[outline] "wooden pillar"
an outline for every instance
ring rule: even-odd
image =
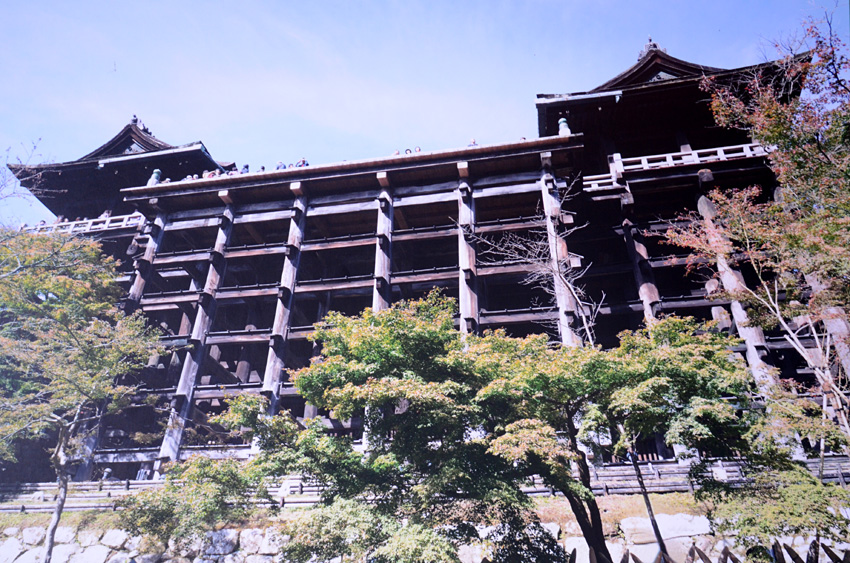
[[[242,383],[247,383],[250,377],[252,362],[250,344],[242,344],[236,366],[235,377]],[[246,323],[244,329],[247,331],[256,330],[256,307],[254,303],[248,303],[248,307]]]
[[[653,271],[648,259],[648,252],[643,242],[643,237],[627,218],[622,225],[624,238],[628,254],[632,265],[634,278],[638,288],[638,293],[642,303],[645,321],[648,324],[655,320],[660,302],[660,296],[655,281]]]
[[[457,189],[459,210],[458,219],[458,240],[459,284],[460,330],[464,333],[476,333],[478,329],[479,316],[477,286],[476,252],[472,235],[474,234],[475,216],[474,202],[471,186],[462,178]],[[466,170],[460,166],[467,163],[459,163],[459,170]]]
[[[293,205],[293,214],[290,224],[287,242],[288,250],[281,275],[268,355],[263,381],[262,393],[271,400],[270,411],[273,415],[277,408],[281,375],[284,367],[286,344],[294,298],[294,292],[298,268],[300,263],[301,247],[304,235],[307,203],[298,181],[290,185],[292,190],[297,197]]]
[[[378,197],[379,208],[377,216],[375,265],[374,270],[374,281],[372,309],[376,311],[387,309],[391,303],[391,261],[393,218],[393,202],[391,194],[388,190],[389,184],[385,173],[378,173],[378,179],[383,189]]]
[[[185,422],[191,416],[193,405],[193,397],[196,380],[207,353],[206,335],[213,322],[215,311],[215,296],[223,278],[225,270],[224,253],[232,232],[233,216],[232,208],[228,204],[219,222],[219,226],[207,271],[206,281],[199,299],[199,304],[189,340],[193,348],[187,352],[176,391],[169,422],[160,450],[156,470],[159,471],[159,465],[162,460],[178,460]]]
[[[828,307],[823,310],[823,316],[822,323],[832,340],[836,358],[846,374],[850,375],[850,324],[844,311],[839,307]],[[805,278],[807,282],[811,287],[814,294],[824,291],[828,288],[816,276],[808,274]]]
[[[541,154],[542,175],[539,181],[545,219],[553,279],[553,286],[558,313],[558,326],[562,344],[569,346],[582,346],[582,340],[573,327],[573,322],[580,306],[569,286],[567,271],[570,267],[569,251],[565,240],[558,231],[561,220],[561,205],[554,179],[551,173],[551,153],[545,152]]]
[[[738,300],[731,301],[730,308],[731,314],[737,328],[738,334],[744,341],[746,348],[746,358],[760,391],[766,392],[777,383],[769,365],[764,362],[763,358],[767,351],[767,346],[763,331],[760,327],[750,325],[745,308]],[[717,254],[716,263],[721,284],[726,291],[733,294],[744,291],[746,287],[743,278],[739,272],[731,267],[723,254]],[[698,201],[698,210],[704,221],[708,235],[714,239],[714,243],[720,248],[723,242],[713,223],[716,212],[714,205],[707,197],[701,196]]]
[[[142,297],[146,283],[151,274],[152,263],[161,244],[164,233],[164,228],[167,217],[164,213],[159,213],[151,225],[148,234],[148,241],[145,247],[145,251],[142,257],[136,260],[134,265],[135,269],[135,276],[128,295],[128,302],[131,309],[135,309],[138,305]]]

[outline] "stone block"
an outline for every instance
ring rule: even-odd
[[[660,514],[656,517],[663,539],[690,537],[701,535],[706,535],[711,533],[710,521],[704,516],[697,516],[685,514],[678,514],[672,515],[664,514]]]
[[[65,544],[58,544],[54,546],[51,563],[68,563],[72,557],[80,551],[80,547],[75,544],[67,543]]]
[[[259,553],[264,537],[263,529],[251,528],[249,529],[241,530],[239,540],[240,551],[246,554],[255,554]]]
[[[158,563],[162,560],[163,554],[161,553],[149,553],[145,554],[139,555],[134,558],[137,563]]]
[[[3,532],[5,536],[17,536],[20,532],[20,528],[16,527],[9,527],[3,530],[5,531]]]
[[[44,547],[37,547],[25,552],[17,559],[15,559],[15,563],[42,563],[44,556]]]
[[[551,534],[554,539],[559,539],[561,530],[559,523],[541,523],[541,525],[545,530]]]
[[[665,540],[665,545],[670,556],[674,561],[684,561],[692,545],[694,545],[694,539],[691,537],[682,537],[680,538],[671,538]]]
[[[206,555],[227,555],[233,553],[239,545],[239,531],[232,529],[226,529],[217,531],[207,532],[207,546],[205,552]]]
[[[653,562],[659,552],[658,544],[654,543],[643,543],[645,544],[629,545],[628,548],[630,553],[638,557],[642,562]]]
[[[124,546],[124,549],[130,552],[135,552],[140,551],[140,547],[142,546],[143,538],[142,536],[130,536],[127,540]]]
[[[267,555],[263,555],[254,554],[248,555],[245,559],[245,563],[271,563],[275,561],[274,557]]]
[[[473,545],[461,545],[458,551],[458,556],[461,562],[462,563],[481,563],[485,555],[485,548],[480,545],[477,544]]]
[[[28,527],[23,529],[21,536],[22,540],[25,545],[37,545],[43,542],[46,535],[46,529],[42,527]]]
[[[120,550],[125,544],[129,536],[125,531],[116,529],[111,529],[106,531],[100,541],[101,544],[116,550]]]
[[[126,552],[119,552],[112,556],[106,563],[134,563],[134,559]]]
[[[283,535],[277,530],[273,528],[266,528],[265,535],[263,541],[260,547],[259,554],[264,555],[275,555],[279,554],[281,547],[288,541],[288,537]]]
[[[69,563],[105,563],[112,550],[108,547],[101,545],[92,545],[77,553],[71,558]]]
[[[24,550],[23,544],[15,537],[10,537],[0,544],[0,563],[10,563],[16,559]]]
[[[665,514],[658,514],[656,519],[663,539],[680,538],[688,538],[701,535],[705,535],[711,532],[708,519],[703,516],[695,516],[684,514],[669,515]],[[621,520],[620,527],[628,544],[637,545],[657,542],[649,518],[629,517]]]
[[[57,527],[54,538],[55,544],[67,544],[75,542],[77,530],[73,527],[65,526]]]
[[[241,551],[226,555],[219,560],[219,563],[244,563],[246,555],[241,553]]]
[[[589,551],[588,546],[583,537],[566,537],[562,544],[568,557],[573,550],[576,549],[576,562],[582,562],[589,561]]]
[[[87,547],[97,545],[99,541],[103,534],[102,530],[83,530],[78,532],[77,537],[77,542],[80,546]]]
[[[613,539],[611,540],[605,541],[612,559],[613,563],[618,563],[621,561],[622,557],[626,550],[626,547],[624,543],[621,539]]]
[[[206,545],[206,537],[196,537],[178,545],[173,539],[169,541],[168,548],[165,553],[165,555],[172,558],[180,556],[178,557],[194,558],[204,551]]]

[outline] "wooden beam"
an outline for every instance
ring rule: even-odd
[[[470,235],[474,234],[475,216],[475,205],[471,186],[464,181],[460,181],[457,190],[458,212],[458,224],[457,228],[459,276],[458,275],[459,291],[460,325],[461,332],[468,333],[478,333],[479,316],[476,249]]]
[[[644,308],[644,317],[646,322],[650,323],[656,318],[657,308],[660,301],[660,296],[656,284],[649,258],[648,250],[643,242],[642,236],[639,231],[634,230],[633,224],[627,218],[623,223],[623,236],[631,263],[633,275],[638,288],[638,293]]]
[[[572,326],[572,321],[578,311],[579,304],[568,287],[565,275],[560,274],[563,262],[569,263],[570,256],[566,242],[559,234],[557,220],[561,212],[561,204],[555,192],[555,180],[547,170],[544,156],[540,155],[544,169],[539,182],[539,189],[542,197],[550,255],[556,302],[559,311],[558,324],[562,344],[569,346],[578,346],[582,344],[581,339]]]
[[[290,325],[297,275],[302,251],[301,249],[306,226],[307,208],[307,202],[300,189],[297,193],[298,197],[293,207],[294,215],[293,219],[290,223],[287,244],[291,251],[286,256],[278,287],[278,298],[275,305],[275,314],[271,330],[272,337],[269,344],[266,367],[263,377],[263,393],[271,398],[272,402],[271,409],[272,415],[276,411],[279,394],[279,386],[283,369],[285,365],[286,339]]]

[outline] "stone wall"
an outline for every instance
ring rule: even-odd
[[[205,539],[178,551],[173,545],[169,548],[117,529],[99,531],[59,526],[57,533],[52,563],[245,563],[284,562],[278,552],[286,539],[273,528],[226,529],[207,533]],[[730,541],[712,535],[708,520],[703,516],[659,514],[656,518],[670,554],[675,561],[684,561],[688,550],[694,544],[716,561],[725,545],[742,556]],[[608,545],[615,562],[619,561],[626,549],[644,561],[652,561],[659,551],[648,518],[630,517],[620,521],[620,537],[609,540]],[[40,563],[43,556],[43,543],[46,532],[45,527],[5,528],[0,539],[0,563]],[[568,552],[577,551],[577,562],[589,561],[587,546],[577,530],[565,529],[554,523],[545,523],[544,528],[556,537]],[[463,563],[480,563],[486,554],[485,548],[479,544],[461,547],[459,554]],[[807,538],[784,538],[783,542],[793,546],[804,559],[808,545]],[[836,546],[843,550],[850,546]]]

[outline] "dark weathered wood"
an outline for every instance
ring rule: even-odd
[[[191,230],[210,227],[217,227],[220,221],[220,217],[208,217],[206,218],[177,221],[170,221],[164,225],[164,231]]]
[[[227,206],[221,218],[215,220],[218,227],[214,248],[207,271],[207,276],[202,292],[204,296],[196,310],[196,315],[192,327],[190,340],[194,345],[193,349],[187,352],[176,390],[173,407],[161,446],[158,459],[176,461],[179,457],[185,423],[192,415],[194,387],[200,370],[207,358],[206,335],[212,324],[215,312],[215,301],[214,297],[224,275],[225,262],[223,254],[228,244],[232,231],[232,222],[233,216],[231,208]],[[154,468],[155,473],[159,473],[159,460]]]
[[[468,234],[474,232],[475,218],[475,206],[472,194],[472,187],[464,181],[460,181],[457,191],[458,211],[458,225],[457,230],[459,269],[458,283],[459,287],[460,330],[465,333],[477,333],[479,318],[476,255],[476,249]]]
[[[377,224],[376,229],[377,242],[375,246],[375,255],[372,309],[376,311],[387,309],[391,302],[391,265],[393,234],[393,199],[389,191],[385,189],[378,197]],[[389,186],[388,181],[385,187]]]
[[[564,275],[560,275],[562,263],[569,263],[569,253],[566,241],[560,235],[558,231],[557,219],[561,212],[561,203],[554,192],[556,188],[554,179],[547,169],[550,164],[548,153],[544,153],[541,157],[543,172],[538,184],[542,199],[550,254],[552,263],[553,283],[556,303],[559,311],[558,324],[562,344],[569,346],[581,346],[581,339],[572,326],[572,321],[577,312],[579,305],[567,285],[567,281]]]
[[[819,559],[820,543],[817,539],[811,542],[807,554],[806,563],[818,563]]]
[[[794,563],[804,563],[803,559],[797,554],[795,550],[786,544],[782,544],[785,551]]]
[[[296,201],[294,205],[295,214],[290,222],[287,243],[292,250],[287,256],[285,260],[279,283],[278,298],[275,304],[275,314],[271,330],[272,338],[269,345],[265,372],[263,376],[263,392],[275,402],[278,396],[280,381],[284,365],[286,349],[286,335],[290,323],[296,279],[300,263],[301,249],[304,236],[307,211],[307,199],[301,195]],[[272,413],[276,409],[276,405],[272,404]]]
[[[293,213],[291,209],[283,209],[283,210],[259,212],[253,213],[245,213],[234,217],[233,224],[244,224],[266,222],[271,221],[288,220],[292,217]]]
[[[697,555],[702,563],[713,563],[703,551],[699,548],[695,546],[694,547],[695,551]]]

